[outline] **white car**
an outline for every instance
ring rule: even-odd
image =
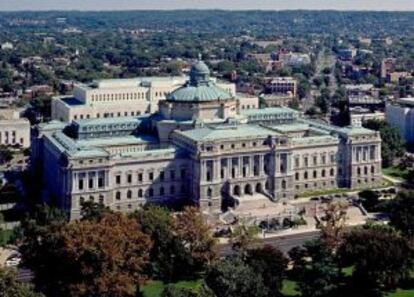
[[[6,260],[5,265],[7,267],[15,267],[19,265],[21,261],[21,258],[19,257],[10,257],[10,258]]]

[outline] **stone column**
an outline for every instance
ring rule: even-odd
[[[258,163],[259,169],[259,176],[263,176],[264,174],[264,156],[265,155],[261,154],[259,156],[259,165]]]

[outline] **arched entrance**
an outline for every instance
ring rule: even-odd
[[[249,184],[248,184],[245,186],[244,193],[249,195],[253,195],[252,186]]]
[[[236,185],[235,187],[234,185],[233,191],[233,195],[238,196],[240,196],[240,186]]]
[[[262,193],[263,192],[263,188],[261,183],[257,183],[256,185],[255,192],[258,193]]]

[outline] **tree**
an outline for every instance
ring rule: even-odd
[[[44,295],[36,292],[33,289],[30,285],[18,282],[16,278],[16,274],[13,270],[5,268],[0,268],[0,296],[5,297],[44,297]]]
[[[358,288],[363,288],[369,292],[379,288],[384,289],[396,288],[400,281],[408,277],[413,265],[413,252],[409,245],[407,240],[404,238],[391,227],[383,225],[367,225],[365,226],[356,228],[345,235],[343,244],[339,250],[339,253],[342,263],[347,266],[354,266],[353,275],[353,282]]]
[[[269,297],[280,296],[286,269],[288,261],[282,252],[276,248],[268,245],[261,248],[254,249],[248,250],[247,256],[245,261],[256,273],[262,277],[264,285],[268,288]]]
[[[340,245],[345,226],[346,221],[347,217],[347,204],[340,202],[334,202],[327,205],[324,215],[321,219],[321,221],[318,225],[318,227],[321,231],[321,237],[327,245],[331,247],[334,251]]]
[[[36,250],[33,256],[27,248],[23,253],[23,259],[26,266],[34,272],[36,286],[48,295],[55,296],[81,297],[98,296],[124,297],[135,296],[137,285],[146,278],[144,270],[148,262],[150,249],[152,244],[148,236],[139,231],[138,222],[119,213],[113,214],[108,213],[96,220],[86,220],[71,222],[56,228],[52,228],[37,240]]]
[[[268,291],[264,284],[261,276],[255,272],[253,268],[244,263],[240,257],[233,257],[214,263],[206,275],[205,282],[209,289],[211,289],[216,296],[237,297],[249,297],[253,296],[258,297],[268,297]]]
[[[144,209],[139,210],[132,215],[139,223],[139,227],[141,231],[149,236],[153,242],[150,254],[150,261],[149,274],[153,277],[161,280],[165,282],[169,282],[176,281],[190,277],[195,275],[191,275],[192,269],[187,268],[192,265],[192,257],[178,237],[174,229],[174,218],[171,212],[164,208],[157,206],[151,206]]]
[[[387,122],[383,121],[375,120],[369,120],[363,124],[366,128],[374,130],[380,132],[382,143],[381,149],[382,161],[384,167],[392,166],[394,161],[404,155],[405,150],[404,146],[404,142],[399,133],[398,130],[390,126]]]
[[[237,226],[235,227],[230,236],[230,242],[233,250],[237,251],[241,254],[245,254],[252,244],[257,240],[257,236],[259,232],[259,230],[257,226],[253,225],[249,225],[249,227],[246,223],[242,222],[239,222]]]
[[[89,201],[86,201],[81,204],[81,216],[83,220],[97,220],[103,217],[104,215],[112,212],[109,207],[106,206],[102,203],[97,203]]]
[[[405,235],[411,238],[414,238],[414,192],[400,192],[394,200],[390,204],[390,209],[389,213],[390,219],[390,225],[394,227]]]
[[[13,153],[7,146],[1,145],[0,146],[0,164],[4,164],[10,162],[13,158]]]
[[[210,265],[217,257],[217,253],[216,248],[217,242],[212,233],[211,228],[206,222],[201,212],[196,207],[186,207],[183,212],[177,214],[175,219],[174,226],[175,231],[179,239],[190,254],[193,262],[193,272],[196,273],[204,271],[208,265]]]
[[[289,255],[293,262],[293,274],[298,283],[298,287],[303,297],[328,297],[333,296],[338,287],[339,278],[341,274],[338,265],[337,260],[330,246],[325,241],[318,239],[305,243],[303,247],[297,247],[289,251]]]
[[[361,202],[365,209],[369,211],[373,211],[378,204],[379,202],[379,194],[371,190],[364,190],[360,192],[359,191],[358,195],[361,200]]]

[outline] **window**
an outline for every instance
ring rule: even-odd
[[[89,190],[90,188],[91,190],[94,186],[94,179],[93,178],[89,178],[88,183]]]
[[[181,177],[181,179],[185,179],[186,175],[186,170],[185,169],[181,169],[180,173]]]
[[[332,154],[330,156],[330,161],[331,163],[335,163],[335,156],[336,155]]]
[[[313,178],[317,178],[317,171],[315,171],[317,170],[313,171]]]
[[[297,169],[300,165],[299,161],[299,157],[295,157],[295,166]]]
[[[330,171],[330,176],[334,176],[335,174],[335,170],[332,168]]]
[[[304,173],[304,179],[308,179],[308,173],[306,170]]]
[[[140,189],[138,191],[138,197],[141,198],[143,197],[143,191],[144,190]]]
[[[117,191],[119,192],[116,192],[116,200],[121,200],[121,192]]]
[[[321,176],[324,177],[326,176],[326,171],[324,168],[321,172]]]
[[[304,157],[304,166],[307,167],[308,167],[308,157]]]
[[[143,181],[143,174],[142,173],[138,173],[138,181],[141,182]]]
[[[104,178],[102,177],[98,177],[98,186],[99,188],[103,188],[104,186]]]
[[[170,176],[171,180],[174,180],[175,178],[175,170],[171,170],[170,172]]]
[[[165,187],[161,187],[159,191],[160,192],[160,196],[163,196],[165,191],[164,188]]]
[[[101,195],[99,197],[99,202],[100,204],[104,204],[104,197],[105,196]]]
[[[132,198],[132,192],[133,191],[129,190],[127,192],[127,198],[130,199]]]
[[[149,175],[149,180],[152,181],[153,181],[154,177],[154,173],[152,172],[150,172]]]
[[[116,178],[116,184],[119,184],[117,185],[121,184],[121,175],[117,175]]]
[[[170,190],[170,194],[175,194],[175,186],[173,185],[171,185]]]
[[[295,174],[295,179],[298,180],[299,180],[299,174],[297,171]]]
[[[164,181],[165,176],[164,171],[161,171],[159,175],[160,181]]]
[[[317,165],[317,156],[313,156],[313,165]]]
[[[83,179],[80,179],[78,182],[78,188],[79,190],[83,190],[84,186],[84,182]]]
[[[128,174],[127,177],[127,181],[128,183],[132,183],[132,174]]]

